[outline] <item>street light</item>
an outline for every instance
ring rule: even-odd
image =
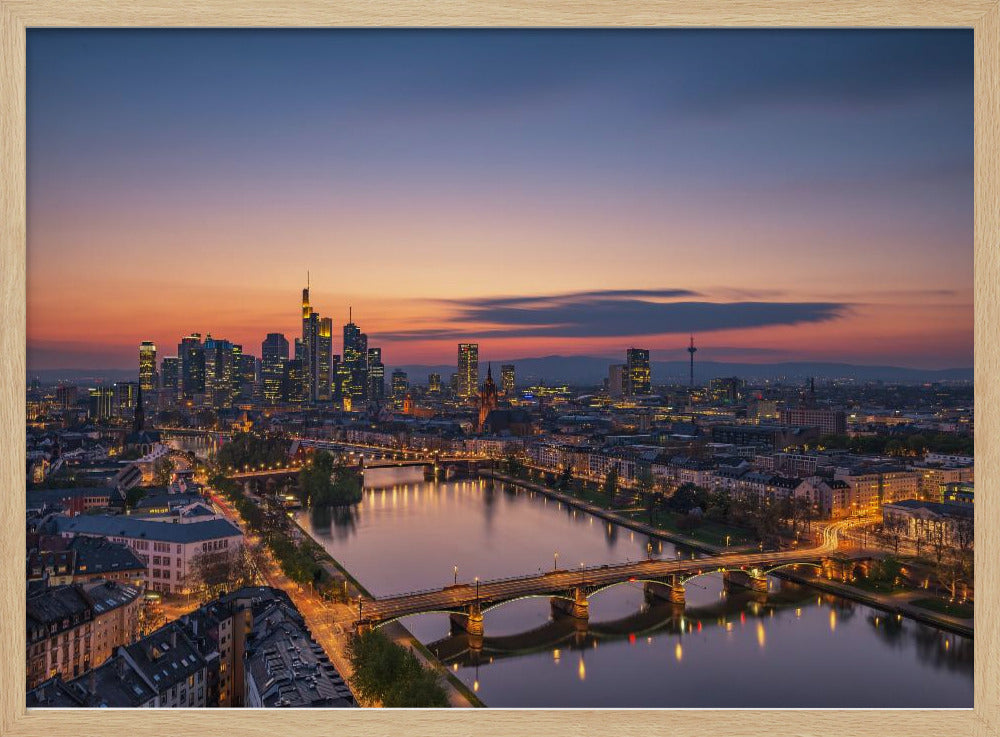
[[[479,603],[479,596],[480,584],[480,580],[478,576],[475,577],[476,589],[476,600],[477,606]]]
[[[458,567],[456,564],[454,567],[454,582],[456,586],[457,584],[457,579]]]
[[[553,570],[555,571],[557,570],[558,552],[554,552],[554,566]]]

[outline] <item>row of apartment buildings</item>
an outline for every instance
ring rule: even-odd
[[[911,498],[939,499],[945,485],[959,482],[972,483],[974,474],[972,465],[954,465],[931,461],[902,463],[891,460],[858,457],[847,454],[757,454],[753,462],[731,456],[704,458],[665,455],[659,446],[640,445],[601,447],[545,442],[529,444],[524,451],[529,463],[538,468],[555,472],[570,468],[576,477],[601,482],[612,468],[616,468],[621,484],[634,487],[643,471],[650,473],[656,485],[668,491],[688,483],[712,490],[719,490],[741,498],[753,495],[768,501],[800,496],[810,499],[819,515],[835,517],[878,511],[881,504]]]
[[[59,671],[40,682],[29,681],[28,707],[183,707],[348,707],[357,705],[347,685],[312,636],[299,612],[284,592],[267,587],[249,587],[227,594],[139,639],[120,645],[104,662],[71,678]]]

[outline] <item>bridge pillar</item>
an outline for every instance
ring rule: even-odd
[[[450,620],[453,627],[466,632],[471,636],[483,637],[484,633],[483,615],[479,604],[470,604],[467,613],[454,613],[450,614]]]
[[[668,602],[675,605],[683,606],[686,600],[684,587],[675,576],[671,583],[664,583],[649,581],[644,584],[644,591],[646,599],[650,602],[658,600]]]
[[[846,582],[853,574],[855,565],[854,561],[827,557],[822,560],[821,565],[823,576],[829,580],[837,580]]]
[[[723,578],[724,586],[727,591],[737,588],[747,589],[759,593],[766,593],[768,590],[768,582],[766,574],[756,569],[750,571],[740,570],[728,570],[723,572]]]
[[[585,621],[589,619],[589,603],[583,590],[577,587],[573,593],[573,598],[553,597],[549,599],[554,617],[569,617],[578,620]]]

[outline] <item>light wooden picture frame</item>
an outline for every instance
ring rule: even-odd
[[[6,615],[0,622],[0,735],[200,735],[221,732],[246,736],[279,734],[424,735],[479,733],[555,735],[586,734],[642,734],[867,735],[1000,734],[1000,622],[989,613],[999,605],[1000,503],[996,490],[1000,479],[1000,177],[1000,2],[996,0],[944,0],[933,2],[874,0],[793,0],[770,4],[722,0],[688,1],[542,0],[520,3],[392,0],[388,2],[300,0],[285,3],[262,0],[138,0],[0,0],[0,389],[0,516],[7,532],[0,537],[0,595]],[[976,512],[976,554],[977,580],[974,706],[971,710],[475,710],[408,711],[388,710],[25,710],[24,510],[25,506],[26,215],[25,144],[26,29],[41,27],[242,27],[452,26],[457,27],[962,27],[975,29],[975,391],[977,479],[981,490]]]

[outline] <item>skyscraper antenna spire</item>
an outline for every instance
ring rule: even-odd
[[[349,305],[349,323],[353,323],[352,312],[352,306]]]

